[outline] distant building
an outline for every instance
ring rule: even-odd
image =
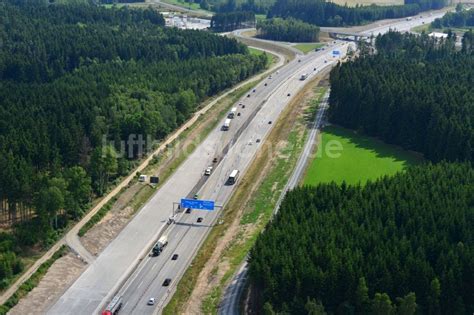
[[[434,37],[439,39],[442,38],[447,38],[448,36],[448,34],[444,33],[437,32],[433,32],[429,34],[430,37]]]

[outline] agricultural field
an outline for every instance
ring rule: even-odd
[[[373,4],[382,6],[387,5],[403,5],[405,1],[401,0],[333,0],[334,3],[340,5],[346,5],[352,7],[356,6],[357,4],[362,5],[371,5]]]
[[[327,183],[333,181],[340,183],[344,181],[349,184],[365,183],[368,180],[374,180],[385,175],[392,175],[399,171],[404,170],[407,166],[417,164],[423,160],[420,157],[394,146],[392,146],[371,138],[359,135],[350,130],[339,127],[332,126],[324,129],[322,136],[322,140],[320,144],[315,158],[309,166],[304,180],[304,184],[311,185],[316,185],[320,183]]]

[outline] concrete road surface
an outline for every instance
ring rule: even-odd
[[[232,122],[231,128],[245,128],[239,136],[231,140],[232,144],[229,151],[215,169],[212,175],[208,177],[199,190],[199,196],[204,199],[215,200],[217,204],[224,205],[229,200],[235,186],[224,185],[232,169],[239,169],[243,174],[252,161],[263,140],[268,134],[281,113],[291,99],[287,94],[294,95],[304,86],[305,82],[298,79],[303,73],[316,74],[313,68],[320,69],[333,65],[336,60],[331,56],[329,51],[310,54],[299,62],[296,60],[272,75],[272,79],[267,79],[256,87],[257,94],[251,93],[251,97],[244,96],[240,102],[246,105],[246,113]],[[126,314],[146,314],[159,313],[166,304],[174,291],[176,285],[193,258],[203,240],[214,224],[218,222],[221,210],[205,211],[193,210],[191,214],[181,213],[176,223],[166,233],[170,242],[159,257],[147,257],[117,295],[121,295],[123,299],[123,306],[122,311]],[[204,143],[215,141],[214,135],[224,133],[217,128]],[[169,286],[162,286],[165,278],[170,278],[172,282]],[[344,51],[348,44],[339,44],[334,46]],[[151,297],[157,301],[153,306],[146,304]],[[179,254],[177,261],[171,259],[174,254]],[[200,223],[196,223],[199,216],[204,220]],[[221,138],[216,141],[226,140]]]
[[[198,191],[201,199],[215,199],[217,204],[224,204],[229,198],[234,187],[224,185],[226,179],[233,169],[244,171],[262,142],[256,141],[265,137],[273,125],[268,122],[275,121],[290,99],[287,94],[294,95],[305,83],[298,78],[304,73],[312,73],[314,67],[327,66],[337,61],[328,55],[329,49],[324,52],[316,53],[301,58],[301,62],[295,60],[257,86],[255,92],[249,91],[250,97],[244,96],[241,102],[245,107],[236,105],[241,115],[232,120],[230,131],[221,131],[220,125],[214,130],[209,135],[123,230],[65,293],[49,311],[48,314],[97,314],[120,284],[125,280],[134,269],[137,257],[146,257],[123,288],[124,302],[123,313],[134,314],[152,313],[159,306],[163,306],[206,234],[221,211],[204,212],[194,211],[190,214],[182,214],[177,223],[171,226],[165,224],[172,212],[173,203]],[[160,257],[151,258],[146,256],[153,244],[168,227],[169,244]],[[214,157],[218,157],[219,161],[212,175],[208,177],[203,176],[204,169],[211,164]],[[153,296],[157,301],[156,307],[146,307],[146,301]],[[171,285],[166,288],[161,286],[165,277],[172,278]],[[175,252],[179,254],[178,261],[170,261],[170,255]],[[195,223],[198,216],[203,217],[203,223]],[[338,48],[347,44],[337,44]]]
[[[380,22],[380,24],[371,23],[372,29],[365,26],[363,31],[352,28],[346,29],[355,32],[364,32],[375,36],[387,32],[391,29],[396,29],[402,32],[408,32],[412,28],[424,24],[430,23],[436,18],[441,17],[445,14],[445,10],[438,12],[421,14],[409,20],[403,19]],[[248,266],[247,262],[245,261],[234,276],[228,287],[227,287],[218,311],[219,315],[239,315],[239,304],[240,298],[245,282],[247,278]],[[287,185],[283,191],[273,213],[278,211],[279,205],[284,195],[288,189],[294,188],[301,178],[302,174],[310,156],[311,148],[314,145],[317,133],[322,121],[327,104],[327,94],[322,105],[318,113],[314,125],[301,156]]]

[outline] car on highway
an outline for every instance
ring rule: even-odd
[[[261,139],[259,137],[257,140],[256,138],[256,143],[260,143],[261,141]]]
[[[324,63],[327,63],[327,60],[324,60]]]
[[[198,194],[196,193],[193,198],[196,200],[198,199]]]
[[[174,254],[171,259],[172,260],[177,260],[179,256],[178,254]]]
[[[267,86],[267,83],[265,83],[264,86]]]
[[[238,111],[237,116],[241,116],[241,113],[239,112]]]
[[[204,173],[204,175],[209,176],[211,175],[213,168],[214,167],[211,166],[207,167]]]
[[[288,97],[291,96],[291,93],[288,93],[287,95]]]
[[[187,208],[185,212],[186,213],[188,214],[192,212],[192,209],[191,208]]]
[[[197,223],[200,223],[204,220],[203,219],[202,217],[198,217],[197,219]]]
[[[250,97],[252,95],[248,94],[247,97]]]
[[[268,78],[268,79],[272,79],[272,78],[271,74]]]
[[[154,305],[155,303],[155,298],[150,298],[147,303],[149,305]]]
[[[163,283],[163,286],[169,286],[169,285],[171,282],[171,278],[166,278]]]
[[[272,121],[268,121],[268,124],[272,124]]]
[[[256,89],[253,89],[254,94],[256,91]]]
[[[243,110],[245,107],[245,105],[242,105]]]
[[[218,158],[216,157],[214,157],[212,161],[213,163],[217,163],[218,162]]]

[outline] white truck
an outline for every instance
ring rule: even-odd
[[[231,121],[231,119],[227,118],[225,121],[223,127],[222,125],[222,130],[225,131],[229,130]]]
[[[153,256],[157,256],[161,253],[168,243],[168,240],[166,235],[164,235],[160,237],[160,238],[153,248],[153,252],[152,250]]]
[[[235,116],[237,111],[237,107],[233,107],[230,112],[229,112],[227,117],[230,119],[233,119]]]

